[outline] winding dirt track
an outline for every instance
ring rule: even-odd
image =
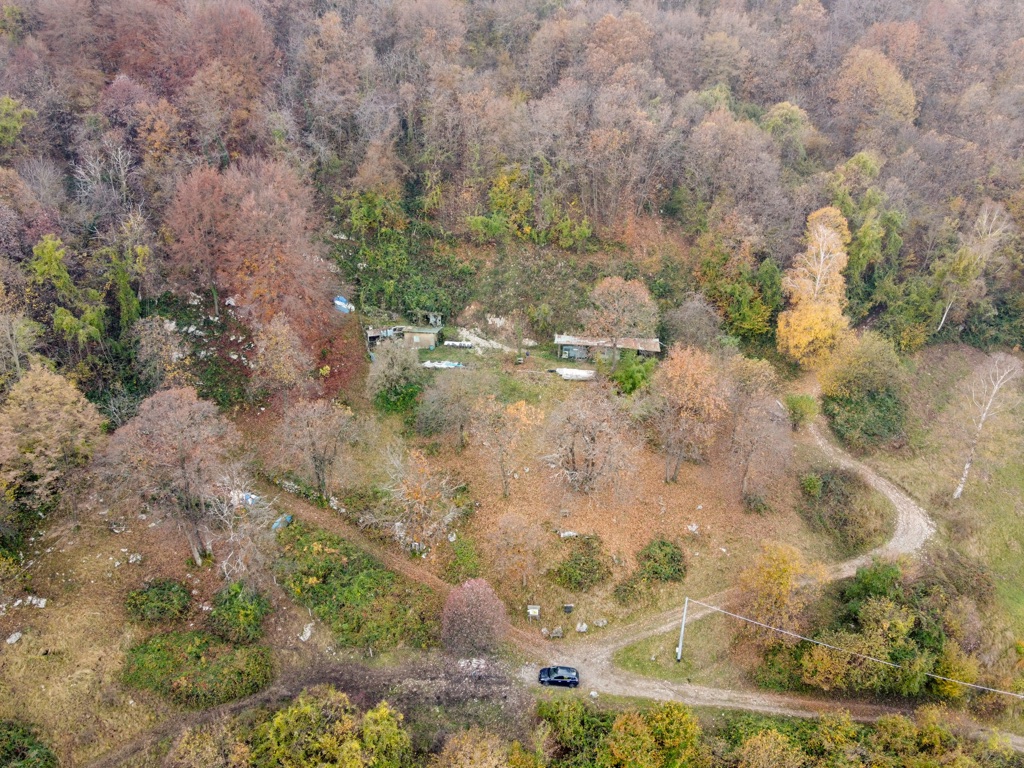
[[[855,720],[868,721],[905,710],[875,704],[716,688],[698,685],[675,683],[642,676],[615,667],[613,657],[617,651],[646,638],[678,630],[681,622],[681,607],[612,631],[579,644],[561,646],[558,650],[558,663],[579,668],[585,688],[601,693],[681,702],[690,705],[737,709],[789,716],[812,717],[824,712],[839,710],[848,711]],[[827,439],[815,423],[808,430],[825,455],[835,464],[856,472],[870,485],[892,502],[897,512],[895,531],[890,540],[869,553],[834,565],[827,569],[828,580],[835,580],[848,577],[877,556],[890,557],[917,553],[935,532],[935,524],[926,511],[901,489],[852,457]],[[735,590],[727,590],[700,599],[705,603],[723,607],[736,597]],[[691,605],[687,617],[688,625],[712,612],[706,608]],[[536,665],[521,667],[520,676],[525,683],[536,685]],[[1024,752],[1024,737],[1000,733],[1016,751]],[[976,726],[975,735],[989,734],[992,730]],[[552,662],[543,655],[536,660],[543,664]],[[553,647],[547,645],[545,650],[549,657]]]
[[[906,710],[882,705],[749,691],[742,691],[676,683],[645,677],[614,667],[614,653],[642,639],[679,629],[680,609],[673,609],[622,627],[618,627],[577,644],[555,644],[519,628],[512,630],[512,641],[535,662],[521,667],[518,677],[528,685],[536,685],[537,666],[550,663],[553,652],[557,646],[558,663],[580,668],[586,689],[614,695],[683,702],[690,705],[743,710],[798,717],[812,717],[824,712],[841,710],[849,712],[854,719],[865,721]],[[936,527],[926,511],[902,490],[830,442],[814,424],[809,432],[827,457],[840,466],[858,472],[865,481],[892,501],[897,511],[895,534],[887,543],[865,555],[833,565],[827,571],[829,580],[849,577],[875,556],[911,555],[919,550],[933,534]],[[193,725],[255,705],[284,700],[297,694],[303,687],[345,676],[344,670],[320,666],[280,681],[266,691],[201,714],[184,714],[172,718],[89,764],[89,768],[112,768],[129,765],[132,757],[139,754],[157,738],[167,738],[188,725]],[[388,567],[445,595],[452,587],[403,556],[383,546],[335,514],[287,494],[280,494],[276,503],[294,515],[347,538],[382,560]],[[726,590],[700,599],[706,603],[723,607],[736,597],[735,590]],[[687,624],[710,614],[711,610],[695,605],[688,611]],[[1017,752],[1024,752],[1024,737],[1000,734]],[[973,730],[976,736],[991,734],[993,730],[977,726]]]

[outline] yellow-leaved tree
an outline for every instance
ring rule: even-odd
[[[783,289],[789,300],[789,308],[778,316],[777,345],[780,352],[803,366],[812,367],[822,362],[846,333],[850,324],[842,311],[846,301],[843,272],[848,260],[846,249],[851,239],[846,219],[836,207],[826,207],[812,213],[808,218],[806,234],[807,248],[796,257],[784,276]]]

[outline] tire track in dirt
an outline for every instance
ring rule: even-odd
[[[557,645],[521,628],[510,629],[510,638],[520,650],[546,665],[557,648],[559,663],[581,667],[586,687],[606,694],[660,700],[671,700],[694,706],[715,707],[797,717],[813,717],[829,711],[846,711],[857,721],[872,721],[886,714],[907,713],[905,709],[866,702],[832,701],[810,697],[726,689],[671,682],[642,676],[614,667],[614,652],[646,638],[678,629],[681,618],[679,607],[609,631],[598,637],[575,645]],[[897,511],[896,531],[887,543],[865,555],[834,565],[827,570],[830,580],[848,577],[874,556],[893,556],[917,552],[935,532],[934,524],[926,512],[905,492],[828,441],[814,424],[809,431],[825,455],[835,463],[859,473],[866,482],[891,500]],[[89,768],[115,768],[158,738],[168,738],[186,726],[210,722],[216,717],[239,712],[253,705],[283,702],[297,694],[303,687],[324,682],[342,682],[345,671],[333,664],[307,670],[279,681],[264,692],[206,712],[173,717],[103,757],[89,763]],[[377,542],[336,512],[316,507],[303,499],[280,492],[274,502],[283,510],[345,538],[380,560],[386,567],[445,596],[454,588],[407,557]],[[702,602],[724,607],[737,598],[737,590],[728,589],[703,598]],[[521,666],[518,677],[527,686],[536,685],[537,663]],[[1024,737],[998,733],[1015,751],[1024,752]],[[696,604],[688,611],[687,622],[696,621],[713,611]],[[970,735],[980,738],[993,734],[994,730],[971,725]]]
[[[886,714],[907,713],[905,709],[866,702],[835,701],[791,695],[735,690],[671,682],[634,674],[616,667],[613,660],[616,651],[647,638],[678,629],[681,621],[681,608],[675,608],[604,634],[601,638],[558,648],[558,663],[579,668],[586,687],[607,694],[682,702],[689,705],[738,709],[778,715],[813,717],[825,712],[843,710],[859,721],[873,721]],[[904,491],[828,440],[817,424],[811,423],[809,430],[817,445],[829,460],[860,475],[864,481],[891,501],[897,511],[894,534],[886,543],[866,554],[832,565],[826,571],[829,581],[853,576],[858,568],[868,564],[876,557],[889,558],[917,553],[935,533],[935,524],[927,512]],[[737,590],[730,589],[702,598],[702,602],[724,607],[737,598]],[[687,624],[709,615],[713,610],[695,604],[688,610]],[[536,685],[536,666],[522,666],[519,677],[528,685]],[[1024,737],[998,733],[1015,751],[1024,752]],[[996,732],[992,729],[974,725],[969,727],[970,734],[980,738]],[[546,649],[550,655],[555,647],[548,642]]]

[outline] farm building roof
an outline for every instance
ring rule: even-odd
[[[556,334],[553,341],[557,345],[567,345],[594,348],[612,348],[612,339],[605,338],[582,337],[569,335]],[[661,351],[661,342],[656,338],[647,339],[639,338],[621,338],[616,340],[615,346],[619,349],[628,349],[652,353],[657,353]]]

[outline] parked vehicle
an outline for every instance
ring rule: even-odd
[[[579,674],[577,669],[569,667],[548,667],[540,669],[538,680],[541,685],[553,685],[574,688],[580,684]]]

